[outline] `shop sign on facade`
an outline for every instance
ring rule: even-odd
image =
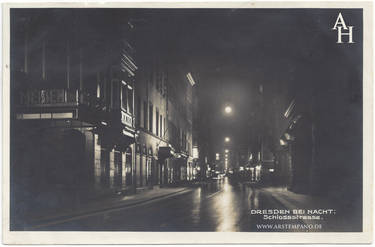
[[[133,120],[131,115],[126,113],[127,112],[121,111],[121,122],[125,125],[131,127],[132,127],[133,123],[133,121],[131,120]]]
[[[69,91],[65,89],[44,89],[42,90],[31,90],[21,91],[19,95],[19,105],[24,106],[44,106],[42,107],[51,106],[55,106],[59,105],[64,104],[78,103],[78,90]]]

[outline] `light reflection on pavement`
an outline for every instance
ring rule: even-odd
[[[280,221],[263,221],[261,215],[250,215],[250,209],[284,209],[283,205],[274,200],[271,195],[266,194],[261,190],[250,184],[230,183],[229,179],[225,178],[214,183],[204,185],[189,192],[161,200],[154,201],[134,207],[93,215],[59,224],[46,226],[38,229],[39,230],[100,231],[217,231],[221,232],[250,231],[259,231],[256,226],[258,224],[271,224],[275,223],[280,224]],[[289,221],[286,223],[302,223]]]

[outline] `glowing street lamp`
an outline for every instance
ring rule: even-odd
[[[225,149],[225,153],[228,153],[230,151],[227,149]]]
[[[232,112],[232,108],[230,106],[226,106],[224,109],[225,113],[230,114]]]
[[[225,142],[230,142],[230,138],[229,137],[225,137]]]

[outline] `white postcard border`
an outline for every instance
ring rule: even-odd
[[[39,3],[9,3],[3,4],[3,89],[2,93],[3,99],[2,115],[3,153],[2,186],[3,192],[2,196],[3,218],[3,243],[10,244],[234,244],[257,243],[366,243],[372,242],[373,224],[373,131],[373,70],[374,66],[373,55],[373,5],[371,1],[361,2],[339,2],[335,1],[313,2],[304,1],[296,2],[269,2],[249,1],[247,2],[131,2],[112,3],[106,2],[96,3],[92,2],[76,3]],[[359,233],[269,233],[237,232],[233,233],[223,232],[87,232],[43,232],[9,231],[9,191],[10,187],[9,170],[9,140],[10,119],[9,98],[10,93],[9,80],[10,76],[9,59],[9,27],[9,8],[49,8],[47,7],[70,8],[112,8],[116,7],[129,8],[240,8],[363,8],[363,119],[363,232]]]

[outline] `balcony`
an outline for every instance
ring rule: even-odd
[[[77,89],[29,89],[25,90],[20,90],[16,91],[16,118],[19,120],[41,120],[68,119],[72,119],[87,122],[93,124],[106,120],[106,108],[105,103],[101,100],[91,95],[87,92],[84,92]]]
[[[118,130],[118,132],[122,135],[127,136],[131,138],[134,138],[135,132],[135,122],[134,115],[131,114],[120,109],[113,109],[110,114],[110,119],[109,124],[113,129],[114,131]]]

